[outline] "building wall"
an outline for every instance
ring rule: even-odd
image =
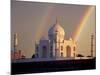
[[[38,46],[39,47],[38,54],[39,52],[39,57],[42,58],[49,58],[50,54],[49,45],[49,40],[40,40],[40,42]]]
[[[75,52],[76,52],[76,43],[73,40],[63,40],[63,42],[54,43],[53,41],[51,44],[49,40],[41,40],[38,45],[38,55],[39,55],[39,58],[52,58],[52,57],[61,58],[61,57],[75,57]],[[71,51],[70,54],[67,52],[67,47],[69,46]],[[57,46],[58,52],[57,54],[55,49],[55,45]],[[45,49],[43,49],[44,46],[46,47],[46,50]],[[50,53],[52,52],[52,56],[51,55]],[[51,50],[51,46],[52,46],[52,50]],[[75,47],[75,50],[74,50],[74,47]],[[67,53],[69,54],[67,55]],[[69,56],[68,56],[69,55]]]
[[[76,49],[76,46],[74,42],[72,41],[74,40],[65,40],[64,46],[65,46],[65,54],[67,49],[66,48],[67,47],[69,46],[71,49],[71,57],[74,57],[74,53],[77,51],[74,51],[74,46]],[[67,58],[67,53],[66,56]]]

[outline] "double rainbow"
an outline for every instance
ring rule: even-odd
[[[78,26],[74,34],[73,38],[76,42],[78,40],[83,29],[86,24],[85,24],[88,20],[90,18],[91,14],[95,8],[94,6],[90,6],[86,11],[84,15],[83,16],[83,17]]]

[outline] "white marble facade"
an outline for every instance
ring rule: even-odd
[[[65,31],[64,30],[59,23],[57,19],[56,22],[48,31],[48,36],[49,38],[48,39],[43,37],[41,38],[39,42],[35,44],[35,57],[38,58],[68,58],[75,57],[76,53],[76,47],[77,49],[76,45],[76,42],[70,38],[69,39],[69,40],[64,39],[65,37]]]

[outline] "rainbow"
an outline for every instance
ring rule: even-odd
[[[81,33],[83,29],[86,24],[86,23],[88,20],[91,14],[94,9],[94,6],[90,6],[86,11],[82,18],[82,19],[78,25],[78,26],[74,34],[73,38],[76,42],[78,40]]]
[[[54,10],[54,6],[50,6],[46,8],[45,11],[44,15],[42,15],[41,22],[40,22],[36,31],[36,34],[34,38],[36,39],[34,40],[39,39],[40,39],[40,37],[44,35],[45,32],[44,31],[46,27],[47,27],[45,23],[47,23],[49,21],[50,17],[51,14],[52,16],[52,11]]]

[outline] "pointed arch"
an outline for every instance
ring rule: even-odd
[[[66,46],[66,57],[71,57],[71,48],[68,44],[68,46]]]
[[[45,58],[47,57],[47,48],[48,47],[44,46],[42,48],[42,57]]]

